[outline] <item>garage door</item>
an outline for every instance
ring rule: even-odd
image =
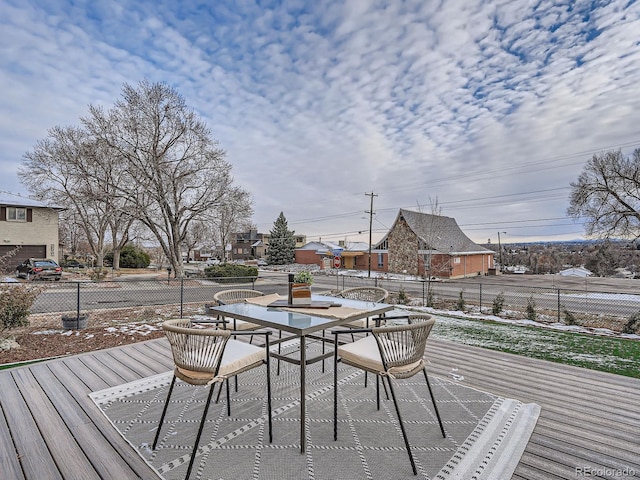
[[[14,256],[7,260],[6,265],[9,269],[13,268],[28,258],[46,258],[46,245],[36,246],[27,246],[23,245]],[[0,257],[7,253],[14,250],[17,246],[0,245]]]

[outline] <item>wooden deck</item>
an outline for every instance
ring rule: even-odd
[[[162,339],[0,371],[0,478],[5,479],[158,479],[155,474],[111,425],[87,395],[91,392],[170,370],[172,365],[168,343]],[[640,380],[429,339],[428,345],[430,362],[429,371],[438,376],[449,377],[453,374],[463,376],[462,384],[505,396],[539,404],[543,408],[536,428],[514,475],[513,479],[572,479],[593,477],[615,479],[640,477]]]

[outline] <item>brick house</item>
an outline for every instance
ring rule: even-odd
[[[36,258],[48,258],[59,261],[59,212],[62,208],[48,206],[41,202],[21,196],[0,192],[0,256],[21,246],[16,256],[11,259],[9,266],[14,266],[31,257]]]
[[[429,276],[454,279],[489,274],[489,270],[494,268],[494,252],[475,243],[464,234],[454,218],[417,212],[401,209],[393,225],[387,234],[372,250],[372,271],[374,265],[389,272]]]
[[[264,258],[267,253],[269,245],[270,234],[265,234],[261,233],[253,229],[247,232],[243,232],[235,233],[231,248],[231,256],[233,260],[248,260]],[[302,235],[294,235],[295,243],[296,248],[303,246],[306,242],[306,236]]]
[[[367,269],[367,265],[365,262],[368,257],[368,243],[339,241],[338,243],[326,242],[310,242],[300,247],[295,249],[295,262],[299,264],[314,264],[318,265],[323,269],[327,269],[334,268],[333,261],[335,254],[339,252],[340,260],[340,268],[351,269]]]

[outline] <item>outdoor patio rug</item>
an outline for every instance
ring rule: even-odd
[[[392,400],[387,400],[381,389],[381,410],[376,409],[375,380],[369,377],[369,386],[364,389],[364,373],[339,364],[338,441],[333,441],[333,375],[332,360],[326,362],[326,371],[322,374],[320,362],[307,367],[307,421],[306,453],[300,454],[299,393],[299,367],[282,362],[280,376],[276,375],[276,361],[272,365],[273,444],[268,442],[266,409],[265,366],[239,375],[239,391],[231,393],[231,416],[227,417],[225,395],[210,408],[191,479],[351,480],[356,479],[495,479],[510,478],[524,450],[538,417],[540,406],[499,397],[441,378],[429,376],[448,437],[442,438],[423,375],[396,382],[400,406],[418,469],[417,477],[413,475],[398,424]],[[94,401],[123,436],[164,479],[184,479],[208,390],[180,382],[176,383],[157,449],[152,452],[151,447],[172,374],[169,372],[91,394]]]

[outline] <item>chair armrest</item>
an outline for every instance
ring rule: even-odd
[[[259,330],[253,330],[251,331],[243,331],[233,332],[233,336],[244,336],[263,335],[268,336],[273,334],[273,332],[271,331]]]
[[[226,324],[230,323],[226,318],[218,319],[216,319],[212,317],[211,319],[192,319],[191,322],[195,324]]]
[[[365,333],[369,333],[373,332],[371,328],[362,328],[364,329],[359,329],[339,330],[333,330],[329,332],[332,334],[336,335],[344,334]]]
[[[403,315],[391,316],[387,316],[383,314],[384,315],[380,317],[386,322],[401,319],[409,319],[409,315]]]

